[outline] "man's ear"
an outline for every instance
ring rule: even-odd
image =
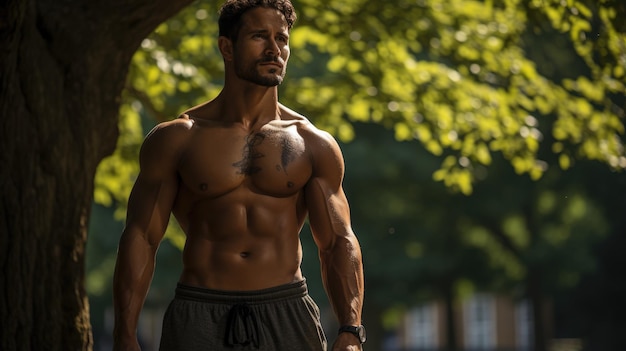
[[[233,57],[233,44],[232,40],[231,40],[225,36],[219,36],[218,39],[218,46],[221,53],[225,61],[232,61]]]

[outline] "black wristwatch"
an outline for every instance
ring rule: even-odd
[[[366,332],[364,326],[360,325],[358,326],[341,326],[338,331],[338,334],[345,332],[351,333],[355,335],[359,340],[361,344],[365,343],[367,339],[366,336]]]

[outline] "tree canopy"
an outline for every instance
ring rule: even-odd
[[[292,58],[286,88],[281,90],[281,100],[346,142],[355,137],[351,122],[362,121],[378,123],[394,129],[397,141],[418,139],[430,153],[441,157],[441,165],[432,177],[466,194],[471,193],[474,181],[482,179],[496,152],[508,160],[518,174],[529,174],[532,179],[539,179],[550,167],[571,168],[578,159],[598,160],[617,170],[626,168],[624,148],[624,104],[626,61],[625,28],[618,15],[624,6],[612,1],[490,1],[444,0],[399,1],[392,3],[357,0],[334,2],[321,7],[318,0],[293,1],[300,15],[291,35]],[[181,108],[214,96],[220,87],[222,62],[216,47],[217,26],[216,21],[217,1],[200,1],[187,8],[178,16],[163,24],[145,40],[133,60],[122,117],[137,119],[140,113],[160,121],[176,117]],[[541,146],[557,156],[554,160],[539,154]],[[134,126],[132,142],[138,143],[139,128]],[[123,137],[119,142],[125,145],[131,141]],[[129,127],[124,119],[122,127]]]

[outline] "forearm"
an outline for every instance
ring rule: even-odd
[[[320,259],[323,283],[332,306],[340,325],[360,325],[364,294],[363,271],[361,252],[357,239],[354,235],[337,236],[334,244],[327,250],[320,250]]]
[[[146,241],[139,237],[123,237],[120,243],[114,276],[113,298],[115,318],[114,333],[114,339],[116,342],[125,339],[136,338],[138,319],[146,297],[154,271],[154,251]]]

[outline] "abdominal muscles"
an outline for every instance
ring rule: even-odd
[[[188,222],[186,228],[187,239],[183,255],[184,269],[180,283],[220,290],[258,290],[301,280],[300,264],[302,255],[299,234],[302,223],[295,211],[295,197],[279,198],[256,195],[251,196],[248,192],[247,197],[256,197],[250,201],[223,201],[216,199],[198,202],[187,218]]]

